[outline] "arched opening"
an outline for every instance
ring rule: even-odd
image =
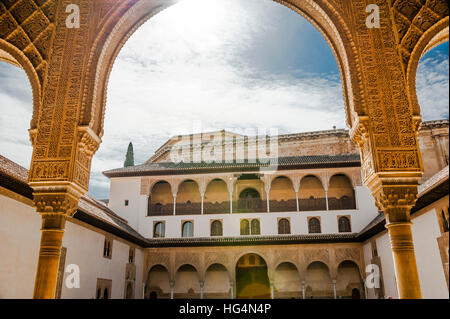
[[[321,233],[321,226],[320,219],[315,217],[312,217],[308,219],[308,233],[312,234],[317,233]]]
[[[160,265],[154,265],[150,270],[148,274],[147,281],[145,287],[145,295],[144,295],[146,299],[153,299],[170,298],[170,283],[168,270],[164,266]]]
[[[292,181],[288,178],[284,176],[279,176],[273,180],[271,186],[269,195],[270,199],[269,203],[271,212],[280,212],[297,211],[296,199],[296,195],[293,186]]]
[[[193,223],[194,222],[188,221],[184,222],[183,221],[182,228],[182,237],[192,237],[194,236]]]
[[[261,211],[263,204],[262,206],[262,201],[260,195],[260,194],[256,189],[252,188],[247,188],[243,190],[242,190],[239,195],[239,199],[237,207],[237,212],[243,213],[250,212],[257,212]]]
[[[4,63],[5,59],[2,59],[2,53],[6,53],[2,48],[2,40],[0,39],[0,112],[0,137],[0,156],[3,156],[26,168],[30,166],[33,149],[30,141],[30,137],[27,131],[30,127],[30,121],[34,115],[33,96],[32,86],[30,84],[30,79],[19,64],[8,63]],[[16,61],[11,55],[11,61]]]
[[[148,211],[147,216],[162,216],[173,215],[173,197],[170,184],[166,181],[159,181],[154,184],[151,190],[150,195],[148,199]]]
[[[363,282],[358,265],[354,261],[347,260],[340,263],[338,267],[336,286],[337,296],[340,298],[352,298],[359,297],[356,299],[361,299],[361,294],[364,290]]]
[[[291,228],[289,219],[285,218],[280,218],[278,222],[278,234],[290,234],[291,232]]]
[[[337,174],[332,176],[329,183],[328,194],[328,205],[330,210],[356,209],[355,193],[352,184],[350,180],[346,175],[342,174]]]
[[[430,42],[418,62],[416,75],[409,75],[415,77],[415,87],[411,87],[410,91],[417,94],[418,107],[422,116],[424,122],[421,127],[419,134],[419,145],[423,161],[424,172],[419,183],[422,183],[437,173],[449,164],[449,139],[448,132],[441,131],[438,126],[427,127],[426,121],[434,121],[449,118],[449,53],[448,30],[448,21],[447,28],[446,41],[440,44],[440,40],[446,39],[438,37]]]
[[[260,227],[260,223],[259,219],[252,219],[251,222],[251,235],[260,235],[261,232]]]
[[[200,296],[200,288],[199,275],[195,267],[189,264],[185,264],[178,268],[175,278],[174,298],[186,299],[199,298]]]
[[[228,272],[225,266],[221,264],[216,263],[209,266],[207,270],[205,275],[204,292],[204,297],[208,299],[225,299],[230,298],[231,291],[230,290],[230,280]]]
[[[306,294],[310,298],[318,298],[325,299],[334,298],[334,294],[333,289],[332,282],[328,267],[325,263],[319,261],[315,261],[308,265],[306,272],[306,284],[310,289],[310,293]]]
[[[263,258],[255,254],[248,254],[241,257],[236,264],[236,297],[239,299],[266,299],[270,298],[270,287],[267,269],[267,265]]]
[[[201,196],[197,182],[190,180],[185,180],[179,186],[177,195],[176,200],[176,215],[197,215],[201,214]]]
[[[250,235],[250,224],[248,220],[246,219],[242,219],[240,223],[240,234],[243,235]]]
[[[350,220],[349,218],[345,216],[342,216],[338,218],[338,230],[340,233],[345,232],[351,232],[351,225]]]
[[[165,236],[165,223],[163,222],[157,222],[154,224],[153,233],[153,238],[164,238]]]
[[[223,226],[221,221],[220,220],[216,220],[211,223],[211,228],[210,235],[213,236],[223,236]]]
[[[322,183],[318,177],[311,175],[307,175],[301,179],[299,190],[299,211],[307,211],[326,210],[325,190],[324,189]]]
[[[219,179],[215,179],[208,183],[206,189],[204,199],[204,214],[222,214],[230,212],[230,198],[227,185],[223,180]]]
[[[283,298],[287,299],[296,298],[300,298],[302,293],[301,288],[301,282],[298,270],[296,266],[292,263],[288,262],[283,262],[277,266],[274,275],[274,298]]]

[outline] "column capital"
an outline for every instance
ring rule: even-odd
[[[419,177],[401,177],[397,178],[393,177],[383,177],[379,174],[367,185],[371,190],[375,200],[375,203],[379,210],[384,211],[386,218],[386,223],[405,222],[410,222],[410,211],[417,201],[418,195],[418,183]]]

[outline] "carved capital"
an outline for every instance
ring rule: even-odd
[[[76,211],[78,206],[78,202],[82,195],[83,191],[74,185],[56,186],[49,187],[40,185],[41,186],[34,186],[33,189],[34,200],[37,212],[41,214],[43,217],[60,216],[72,217]]]
[[[410,222],[410,209],[414,206],[418,196],[418,178],[397,178],[393,177],[387,178],[381,178],[378,175],[368,186],[371,190],[374,197],[376,206],[385,213],[387,224],[398,222]]]

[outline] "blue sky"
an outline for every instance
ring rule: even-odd
[[[332,51],[318,31],[298,14],[279,4],[268,0],[185,0],[160,13],[142,26],[127,42],[117,58],[110,76],[103,142],[92,163],[90,193],[99,198],[109,198],[109,183],[101,171],[122,166],[129,141],[134,143],[136,164],[146,161],[160,145],[173,135],[202,131],[226,129],[240,133],[252,132],[258,129],[277,129],[279,134],[329,129],[333,127],[345,128],[345,116],[341,85],[337,67]],[[31,89],[24,71],[0,62],[0,136],[0,153],[28,168],[32,152],[27,130],[31,119]],[[424,120],[448,118],[448,71],[448,43],[436,48],[423,57],[417,74],[417,90]]]

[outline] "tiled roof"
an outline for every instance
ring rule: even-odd
[[[19,181],[27,183],[28,175],[28,170],[25,168],[16,163],[1,155],[0,156],[0,172],[2,172],[10,176],[19,180]]]
[[[273,162],[269,161],[247,160],[243,161],[223,162],[218,163],[214,162],[210,163],[204,162],[191,162],[187,163],[183,162],[177,163],[170,162],[152,163],[114,169],[103,172],[103,174],[109,177],[120,176],[126,176],[141,175],[147,173],[154,173],[169,174],[178,171],[188,173],[203,169],[215,169],[219,170],[225,168],[240,170],[255,168],[269,167],[271,163],[277,163],[278,166],[292,166],[305,164],[310,165],[315,165],[319,164],[332,166],[338,163],[349,163],[360,164],[360,158],[359,154],[343,154],[341,155],[318,155],[304,156],[282,157],[278,158],[278,163],[274,160]]]
[[[334,241],[339,241],[350,242],[356,239],[356,233],[338,233],[334,234],[315,234],[293,235],[270,235],[223,237],[201,237],[179,238],[159,238],[147,239],[150,247],[166,247],[189,246],[219,246],[242,245],[283,244],[312,243],[320,243]]]
[[[415,205],[411,211],[411,215],[430,204],[430,201],[436,200],[443,196],[443,194],[448,194],[449,172],[449,166],[447,166],[435,174],[418,187],[418,199]],[[373,219],[370,223],[359,232],[358,237],[368,237],[364,236],[371,232],[376,228],[384,231],[385,217],[384,213],[380,212],[380,214]],[[448,187],[444,188],[440,186],[446,186],[446,182]],[[440,188],[442,190],[435,191]],[[432,193],[436,191],[436,194],[432,194]]]
[[[73,217],[81,220],[80,215],[83,213],[88,215],[99,222],[110,225],[113,228],[115,228],[137,240],[139,242],[145,242],[145,238],[143,237],[129,225],[127,221],[119,216],[110,209],[102,202],[86,194],[80,199],[78,209],[78,210]],[[28,170],[14,162],[0,155],[0,172],[9,176],[22,183],[27,184],[28,174]],[[30,186],[26,185],[24,186],[28,187]]]

